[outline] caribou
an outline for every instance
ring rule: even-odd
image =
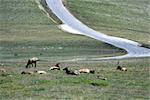
[[[118,65],[116,69],[116,70],[125,71],[127,71],[127,68],[123,67],[119,65],[119,61],[118,63]]]
[[[35,68],[36,68],[36,64],[38,60],[39,61],[40,60],[36,57],[35,57],[28,59],[28,61],[26,67],[27,68],[31,67],[30,66],[31,64],[33,68],[33,63]]]
[[[96,72],[93,70],[91,70],[87,68],[82,68],[84,69],[80,69],[79,72],[82,73],[90,73],[94,74]]]
[[[66,74],[69,75],[79,75],[80,74],[79,71],[76,70],[72,71],[74,70],[69,70],[67,67],[62,70],[66,71]]]
[[[60,63],[56,63],[55,65],[49,68],[49,70],[60,70]]]

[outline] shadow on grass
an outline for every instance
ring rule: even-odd
[[[60,20],[59,19],[56,15],[54,15],[50,9],[49,10],[47,5],[46,0],[40,0],[40,2],[43,7],[49,15],[53,20],[60,24],[62,24],[62,21]]]
[[[74,77],[64,78],[61,82],[61,83],[66,84],[85,84],[95,86],[108,86],[108,82],[105,80],[100,80],[92,78],[90,80],[88,77],[84,76],[82,77]]]
[[[150,49],[150,45],[149,44],[141,43],[142,45],[140,46],[146,48]]]

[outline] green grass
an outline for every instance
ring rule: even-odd
[[[0,75],[0,99],[3,100],[17,100],[15,99],[24,100],[30,99],[35,100],[40,100],[42,99],[47,100],[51,99],[55,100],[59,99],[84,100],[97,100],[102,99],[102,100],[106,99],[106,100],[110,99],[113,100],[120,99],[127,100],[134,99],[146,100],[150,99],[149,94],[149,86],[150,82],[149,79],[150,75],[149,73],[150,63],[149,63],[147,58],[143,59],[139,59],[121,60],[120,63],[122,66],[126,66],[129,70],[126,72],[117,71],[116,69],[117,61],[113,61],[89,62],[71,62],[61,63],[61,71],[49,71],[47,66],[53,66],[51,65],[55,63],[53,62],[38,62],[38,70],[44,70],[48,72],[46,75],[22,75],[20,74],[22,70],[24,70],[23,66],[21,66],[26,64],[20,62],[16,63],[1,63],[0,67],[4,68],[8,70],[9,75]],[[67,67],[68,65],[71,70],[79,69],[84,67],[97,70],[95,74],[82,74],[78,76],[73,76],[67,75],[63,72],[62,68]],[[107,78],[107,80],[101,80],[97,79],[97,76],[99,76]]]
[[[65,4],[66,4],[70,11],[72,13],[79,19],[87,25],[92,28],[99,31],[109,35],[121,37],[129,39],[143,43],[149,44],[150,32],[149,28],[150,24],[149,11],[150,13],[149,4],[149,0],[105,0],[66,0]]]
[[[150,82],[149,79],[150,75],[149,73],[150,67],[149,58],[137,59],[129,59],[120,61],[121,65],[126,66],[129,70],[125,72],[116,71],[117,61],[91,61],[67,62],[61,63],[61,68],[68,67],[73,70],[77,69],[84,68],[84,67],[96,70],[96,74],[82,74],[79,76],[70,76],[66,75],[63,71],[49,71],[47,66],[51,66],[58,62],[79,57],[91,58],[92,57],[101,57],[117,55],[126,53],[122,50],[112,46],[90,38],[82,36],[74,35],[60,31],[57,27],[57,24],[50,20],[44,12],[38,8],[36,0],[0,0],[0,68],[5,68],[8,72],[5,74],[0,73],[0,100],[46,100],[67,100],[65,99],[74,100],[109,100],[107,99],[115,100],[119,99],[124,100],[134,99],[146,100],[150,99],[149,94],[149,87]],[[140,21],[143,20],[142,28],[140,24],[136,26],[134,20],[135,20],[132,15],[132,11],[130,14],[132,16],[133,20],[129,22],[129,27],[125,20],[115,22],[115,20],[110,17],[102,16],[101,14],[105,15],[106,12],[114,14],[116,8],[111,6],[105,3],[114,3],[115,6],[122,5],[127,5],[129,10],[133,7],[139,7],[139,9],[145,9],[140,6],[148,5],[141,1],[123,1],[117,2],[114,0],[107,2],[103,0],[89,0],[83,1],[76,0],[76,2],[72,0],[67,0],[67,5],[71,12],[85,23],[91,27],[97,30],[107,33],[111,35],[119,35],[132,38],[135,40],[146,43],[149,33],[145,33],[147,32],[146,24],[148,26],[147,15],[143,15]],[[32,57],[35,56],[46,61],[37,62],[37,69],[47,71],[47,75],[20,75],[21,71],[24,70],[28,58]],[[97,77],[98,75],[107,78],[107,80],[98,80]],[[139,30],[142,32],[132,31],[126,28],[132,28],[135,30]],[[113,13],[108,7],[115,8]],[[127,14],[129,14],[124,12],[125,13],[119,15],[121,16]],[[105,18],[108,20],[103,20],[99,17]],[[136,19],[140,17],[135,14]],[[120,8],[117,12],[122,12]],[[99,7],[99,4],[104,5]],[[141,37],[141,41],[139,37]]]
[[[87,37],[69,34],[69,33],[62,32],[62,31],[58,29],[57,24],[52,21],[47,17],[46,13],[41,10],[38,8],[38,4],[35,1],[37,0],[1,0],[1,5],[0,14],[1,12],[0,21],[0,47],[1,45],[0,52],[0,58],[2,61],[9,60],[22,60],[35,56],[40,57],[43,59],[48,59],[46,58],[52,59],[59,60],[55,58],[67,58],[71,59],[75,57],[90,57],[94,56],[99,57],[103,56],[116,55],[124,54],[125,52],[122,50],[117,48],[101,42]]]

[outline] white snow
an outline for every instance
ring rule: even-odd
[[[150,49],[142,47],[140,47],[141,45],[140,43],[126,39],[117,37],[110,36],[103,34],[105,33],[98,32],[92,29],[85,25],[73,16],[65,7],[62,2],[62,0],[46,0],[46,2],[49,8],[62,22],[64,24],[57,26],[62,30],[71,33],[75,34],[84,35],[98,40],[115,46],[126,50],[128,53],[128,54],[121,56],[112,57],[102,58],[95,58],[100,60],[105,59],[120,59],[124,58],[139,57],[150,57]],[[73,60],[81,60],[77,58]]]
[[[66,32],[68,32],[74,34],[78,34],[82,35],[84,34],[80,32],[65,24],[60,25],[58,27],[62,30]]]

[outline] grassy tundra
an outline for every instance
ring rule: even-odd
[[[35,100],[42,100],[40,99],[49,100],[67,100],[65,99],[74,100],[109,100],[107,99],[115,100],[119,99],[124,100],[131,100],[135,99],[146,100],[150,99],[149,96],[149,83],[150,85],[149,76],[149,70],[150,64],[147,59],[132,59],[130,60],[123,60],[121,61],[121,65],[125,66],[128,68],[128,72],[124,72],[116,70],[116,67],[117,61],[113,61],[91,62],[77,62],[63,63],[61,64],[62,68],[69,66],[69,69],[78,69],[86,67],[86,68],[95,69],[97,73],[93,74],[82,74],[78,76],[69,76],[65,74],[66,73],[61,70],[62,71],[49,71],[47,65],[49,65],[53,63],[51,62],[42,62],[37,65],[38,69],[47,71],[48,73],[49,74],[41,75],[22,75],[20,74],[23,69],[23,63],[20,62],[16,63],[3,63],[0,67],[5,68],[7,69],[10,74],[11,75],[0,75],[0,99],[3,100],[26,100],[30,99]],[[99,76],[107,78],[107,80],[101,80],[97,79],[97,76]]]
[[[60,58],[69,59],[76,57],[93,57],[93,56],[97,57],[111,55],[117,55],[125,51],[121,50],[109,45],[98,41],[87,37],[74,35],[60,31],[57,27],[57,23],[55,23],[48,18],[45,12],[44,12],[38,8],[38,4],[35,1],[37,0],[1,0],[1,7],[0,14],[1,12],[0,21],[0,38],[1,36],[0,45],[1,46],[0,53],[0,59],[3,60],[23,60],[30,57],[37,56],[41,57],[44,59],[58,60]]]
[[[149,11],[150,13],[149,4],[149,0],[65,0],[68,2],[65,2],[67,6],[70,10],[77,18],[81,20],[87,25],[88,25],[94,29],[109,35],[121,37],[129,39],[143,43],[150,44],[150,39],[149,41],[150,36],[150,32],[149,28],[150,24]]]
[[[43,11],[38,8],[37,0],[0,0],[0,68],[5,68],[9,74],[7,75],[0,74],[0,100],[30,100],[28,99],[36,100],[42,100],[40,99],[49,100],[63,100],[67,99],[76,100],[85,100],[124,99],[150,99],[149,94],[149,83],[150,85],[149,76],[149,58],[137,59],[121,60],[120,63],[128,68],[127,72],[116,71],[117,61],[103,61],[99,62],[94,61],[74,62],[65,62],[61,63],[62,68],[67,67],[70,69],[79,69],[84,67],[96,70],[96,74],[82,74],[76,77],[72,76],[68,76],[62,71],[49,71],[47,66],[51,66],[56,63],[56,62],[75,58],[80,57],[90,58],[91,57],[102,57],[106,56],[119,55],[125,53],[123,50],[117,48],[93,39],[82,36],[78,36],[67,33],[60,31],[57,27],[58,24],[51,21]],[[142,42],[147,43],[149,35],[148,31],[149,17],[145,14],[139,14],[143,11],[147,12],[146,6],[148,6],[148,0],[136,0],[132,1],[128,0],[121,1],[115,0],[109,0],[109,3],[104,0],[65,0],[68,2],[65,2],[67,6],[73,14],[83,22],[95,29],[106,33],[111,35],[125,37],[134,40]],[[32,57],[35,56],[48,61],[42,61],[37,63],[38,70],[44,70],[49,73],[45,75],[20,75],[21,71],[24,70],[28,58]],[[106,80],[101,80],[97,79],[97,75],[108,78]],[[116,7],[120,7],[121,5],[125,5],[121,9]],[[114,16],[114,18],[109,16]],[[125,10],[126,12],[121,11]]]

